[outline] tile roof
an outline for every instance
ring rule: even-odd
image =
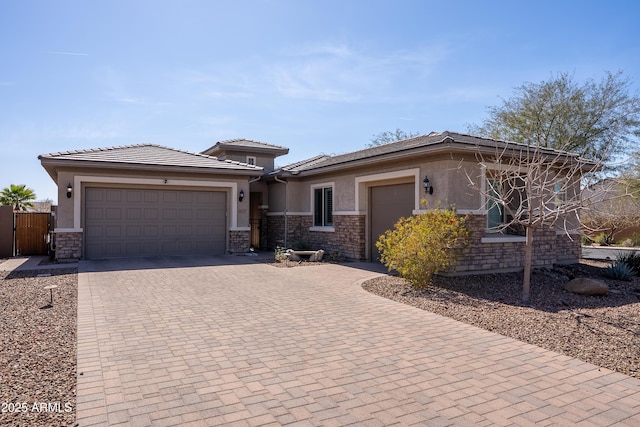
[[[417,149],[449,143],[455,143],[462,147],[485,147],[492,148],[509,146],[514,147],[527,147],[527,144],[508,142],[447,131],[442,132],[432,132],[427,134],[375,146],[343,154],[318,156],[284,166],[272,172],[272,174],[292,173],[294,174],[314,171],[324,168],[346,166],[355,162],[373,160],[380,157],[407,152]],[[553,149],[544,149],[549,152],[571,156],[575,155]]]
[[[86,162],[97,164],[122,164],[148,166],[159,166],[225,170],[233,171],[261,172],[263,168],[238,162],[220,159],[202,154],[194,153],[153,144],[141,144],[137,145],[131,145],[60,152],[45,154],[38,157],[42,162],[55,162],[59,161]]]
[[[213,146],[202,152],[204,154],[209,154],[213,152],[227,150],[232,149],[230,150],[247,151],[268,152],[279,155],[288,154],[289,148],[285,147],[253,140],[240,138],[216,142],[218,143]]]

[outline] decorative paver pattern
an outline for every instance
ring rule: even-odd
[[[289,425],[301,426],[478,425],[531,425],[640,426],[640,381],[581,361],[367,293],[359,283],[377,274],[362,268],[363,264],[323,265],[301,268],[278,268],[239,257],[101,261],[81,261],[79,274],[77,419],[80,426],[209,426],[213,425],[264,426]]]

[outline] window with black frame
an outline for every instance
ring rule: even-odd
[[[332,187],[314,188],[314,226],[319,227],[329,227],[333,226],[333,191]]]

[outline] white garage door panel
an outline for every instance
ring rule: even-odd
[[[226,196],[225,192],[93,188],[87,188],[85,194],[85,249],[87,258],[101,258],[206,254],[220,254],[225,252],[226,232]]]

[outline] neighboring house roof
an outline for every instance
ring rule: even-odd
[[[345,167],[351,167],[358,164],[365,164],[402,156],[423,151],[431,151],[435,152],[439,149],[452,149],[451,145],[455,144],[457,149],[465,151],[492,150],[509,147],[515,150],[528,148],[526,144],[509,142],[446,131],[444,132],[435,132],[402,140],[375,146],[352,152],[336,155],[322,155],[281,167],[270,174],[274,175],[293,174],[312,174]],[[578,157],[577,155],[553,149],[542,149],[550,154],[572,157]]]
[[[61,166],[83,166],[117,168],[155,169],[168,170],[187,170],[191,172],[205,172],[209,173],[213,171],[222,173],[254,175],[258,176],[262,174],[263,168],[244,163],[220,159],[206,155],[184,151],[153,144],[133,145],[60,152],[37,156],[45,168],[54,179],[55,168]]]
[[[41,202],[35,201],[37,202],[31,202],[32,206],[31,207],[27,207],[26,211],[29,212],[50,213],[52,210],[52,202],[47,201],[45,202]]]
[[[290,150],[285,147],[247,139],[237,138],[239,139],[232,139],[218,142],[213,146],[202,152],[202,154],[209,155],[217,155],[220,153],[227,151],[236,151],[256,153],[265,153],[274,155],[275,157],[287,154]]]

